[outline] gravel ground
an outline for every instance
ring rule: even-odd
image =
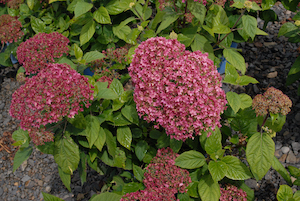
[[[12,92],[20,86],[14,79],[15,73],[13,68],[0,69],[0,144],[5,145],[0,147],[0,197],[5,201],[14,201],[43,200],[41,192],[47,192],[68,201],[79,200],[87,200],[94,194],[100,191],[103,176],[99,175],[93,170],[88,170],[87,181],[83,186],[81,186],[78,172],[74,172],[72,179],[71,186],[72,191],[70,193],[63,185],[59,177],[56,163],[54,161],[53,156],[44,154],[35,149],[29,159],[23,163],[21,167],[13,173],[12,170],[12,159],[16,150],[11,146],[11,140],[10,135],[17,128],[18,122],[9,116],[9,110]],[[259,93],[263,93],[267,87],[272,86],[281,90],[290,97],[293,103],[292,111],[287,116],[287,121],[282,130],[274,139],[276,146],[276,150],[275,155],[285,166],[292,165],[300,168],[300,134],[300,99],[297,95],[297,89],[299,81],[290,86],[285,86],[287,75],[298,54],[297,49],[300,45],[287,42],[287,38],[277,36],[280,27],[285,21],[289,21],[294,14],[285,10],[281,4],[277,4],[272,8],[279,15],[279,22],[269,23],[266,32],[270,35],[257,37],[254,43],[249,44],[243,43],[237,47],[243,49],[243,54],[248,65],[247,74],[257,79],[261,83],[254,85],[251,84],[244,88],[234,89],[239,91],[243,91],[252,96],[252,97]],[[276,200],[276,193],[280,185],[287,183],[283,179],[275,170],[270,170],[262,181],[257,182],[253,179],[246,180],[246,184],[250,187],[255,190],[255,194],[256,200]],[[258,20],[261,29],[264,22]],[[293,186],[295,192],[299,187]]]

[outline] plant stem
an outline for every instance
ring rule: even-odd
[[[266,122],[268,117],[269,117],[269,113],[268,113],[265,118],[261,126],[260,132],[262,133],[262,128]]]
[[[1,47],[0,51],[1,53],[4,47],[4,44],[6,43],[2,43],[2,47]]]
[[[225,37],[224,37],[213,46],[213,48],[218,45],[224,40],[225,40],[225,39],[231,32],[232,34],[232,32],[237,24],[244,14],[245,13],[245,9],[244,8],[241,14],[233,26],[230,30],[232,31],[228,33],[225,35]]]

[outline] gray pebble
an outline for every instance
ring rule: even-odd
[[[285,146],[281,148],[281,150],[283,154],[287,154],[290,150],[290,148],[286,146]]]
[[[32,178],[27,175],[25,175],[22,179],[21,181],[24,182],[28,181]]]

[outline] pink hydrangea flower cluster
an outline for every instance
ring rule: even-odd
[[[16,90],[12,96],[12,100],[10,110],[10,115],[15,118],[21,120],[20,125],[21,128],[29,131],[30,136],[35,144],[41,144],[45,141],[49,141],[49,137],[41,138],[43,139],[37,137],[45,134],[50,135],[43,129],[45,125],[57,122],[61,120],[66,116],[72,119],[79,111],[83,111],[83,105],[84,103],[86,108],[90,106],[89,100],[93,100],[93,93],[92,86],[88,83],[88,79],[78,73],[66,64],[48,64],[46,69],[41,70],[37,75],[31,78],[27,78],[26,83]]]
[[[19,21],[14,17],[11,16],[7,14],[5,14],[0,16],[0,38],[1,44],[7,43],[13,43],[14,41],[17,42],[17,40],[21,38],[24,34],[21,29],[22,25],[20,21]]]
[[[267,91],[263,94],[259,94],[254,97],[252,104],[253,110],[254,108],[257,115],[258,116],[263,116],[268,114],[269,112],[274,114],[281,113],[282,115],[286,115],[291,111],[290,107],[292,107],[292,102],[287,95],[283,94],[283,92],[273,87],[271,87],[267,89]]]
[[[213,130],[216,126],[220,127],[220,115],[224,110],[227,102],[224,91],[221,88],[221,77],[216,68],[212,60],[208,59],[208,53],[203,54],[199,51],[193,52],[185,51],[185,46],[175,39],[167,39],[160,36],[155,38],[151,38],[141,43],[135,51],[132,62],[128,69],[135,87],[134,94],[134,98],[139,116],[144,118],[148,122],[152,121],[157,123],[156,128],[160,125],[166,129],[166,133],[172,138],[185,141],[188,138],[193,138],[193,134],[201,135],[201,131]]]
[[[221,192],[221,194],[220,201],[247,201],[247,193],[241,189],[239,189],[235,186],[231,185],[227,185],[226,188],[220,188]]]
[[[208,4],[207,3],[207,1],[205,0],[194,0],[194,2],[198,2],[203,4],[204,5]],[[182,0],[182,3],[185,3],[186,1],[187,0]]]
[[[124,195],[121,201],[133,201],[137,200],[142,201],[151,201],[155,200],[166,201],[172,201],[176,200],[175,194],[179,193],[183,193],[187,192],[186,187],[191,183],[191,179],[188,171],[175,166],[175,160],[178,154],[174,153],[171,148],[167,148],[163,148],[158,150],[157,154],[152,160],[150,164],[146,167],[146,171],[144,174],[145,180],[144,178],[143,182],[146,188],[145,190],[135,192]]]
[[[46,34],[48,33],[39,33],[31,38],[20,44],[16,51],[19,63],[22,64],[26,71],[27,75],[31,74],[35,74],[46,67],[48,63],[53,63],[55,62],[54,58],[59,58],[65,53],[67,54],[69,50],[68,45],[69,39],[57,32]]]
[[[7,6],[10,8],[15,9],[19,9],[20,4],[21,4],[25,1],[23,0],[10,0],[7,2]]]

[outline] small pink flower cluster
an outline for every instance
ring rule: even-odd
[[[185,51],[185,46],[175,39],[167,39],[160,36],[155,38],[151,38],[141,43],[135,51],[132,62],[128,69],[135,87],[134,94],[134,98],[139,116],[144,118],[147,122],[154,121],[158,122],[157,129],[159,124],[166,129],[166,133],[172,138],[185,141],[188,138],[193,138],[193,134],[201,135],[201,132],[213,129],[217,126],[220,127],[220,115],[226,107],[226,99],[224,91],[221,88],[221,77],[216,68],[212,60],[208,59],[208,53],[203,54],[199,51],[193,52]]]
[[[205,0],[194,0],[194,2],[198,2],[203,4],[204,5],[208,4],[207,3],[207,1]],[[185,3],[186,0],[182,0],[182,3]]]
[[[93,93],[92,86],[88,83],[88,79],[78,73],[66,64],[48,64],[46,69],[41,70],[37,75],[27,79],[26,83],[16,90],[12,96],[12,100],[10,110],[10,115],[15,118],[21,120],[20,126],[21,128],[29,131],[30,136],[35,144],[43,144],[44,141],[53,140],[49,136],[49,132],[45,131],[44,126],[53,123],[60,121],[63,117],[67,116],[72,119],[79,111],[83,111],[82,103],[84,103],[86,108],[90,106],[89,100],[93,100]]]
[[[0,16],[0,40],[2,44],[7,43],[13,43],[14,41],[17,42],[17,40],[21,38],[24,34],[21,29],[22,25],[20,21],[19,21],[14,17],[11,16],[7,14],[5,14]]]
[[[114,78],[119,79],[120,79],[120,74],[114,71],[111,71],[107,69],[103,69],[99,74],[101,77],[96,81],[103,82],[108,82],[108,87],[109,87]]]
[[[59,58],[65,53],[67,54],[69,50],[68,45],[69,39],[57,32],[46,34],[48,33],[39,33],[31,38],[20,44],[20,45],[17,49],[17,55],[19,63],[22,64],[26,71],[27,75],[31,74],[35,74],[46,67],[48,63],[53,63],[55,62],[54,58]]]
[[[25,1],[23,0],[9,0],[7,4],[8,7],[14,9],[19,9],[20,4],[21,4]]]
[[[124,66],[127,60],[126,56],[128,53],[129,46],[126,45],[126,46],[120,48],[114,49],[115,48],[110,48],[105,51],[103,49],[102,53],[106,56],[105,57],[99,60],[92,61],[91,63],[91,67],[94,72],[95,70],[95,73],[102,73],[103,70],[110,67],[115,64],[113,63],[124,64]]]
[[[267,89],[267,90],[263,95],[261,94],[256,95],[253,100],[252,104],[253,110],[254,108],[257,115],[258,116],[263,116],[268,114],[269,112],[274,114],[281,113],[282,115],[286,115],[291,111],[290,107],[292,107],[292,102],[287,95],[283,94],[283,92],[273,87],[271,87]]]
[[[188,171],[175,166],[175,160],[178,154],[174,153],[171,148],[164,148],[158,150],[157,154],[152,160],[150,164],[146,167],[146,171],[144,174],[145,178],[143,182],[146,188],[145,190],[135,192],[124,195],[120,201],[137,201],[135,200],[144,201],[151,201],[155,200],[164,201],[172,201],[176,200],[175,194],[179,193],[183,193],[187,192],[186,187],[191,183],[191,179]]]
[[[241,189],[239,189],[235,186],[231,185],[227,185],[226,188],[220,188],[221,192],[221,194],[220,201],[247,201],[247,193]]]

